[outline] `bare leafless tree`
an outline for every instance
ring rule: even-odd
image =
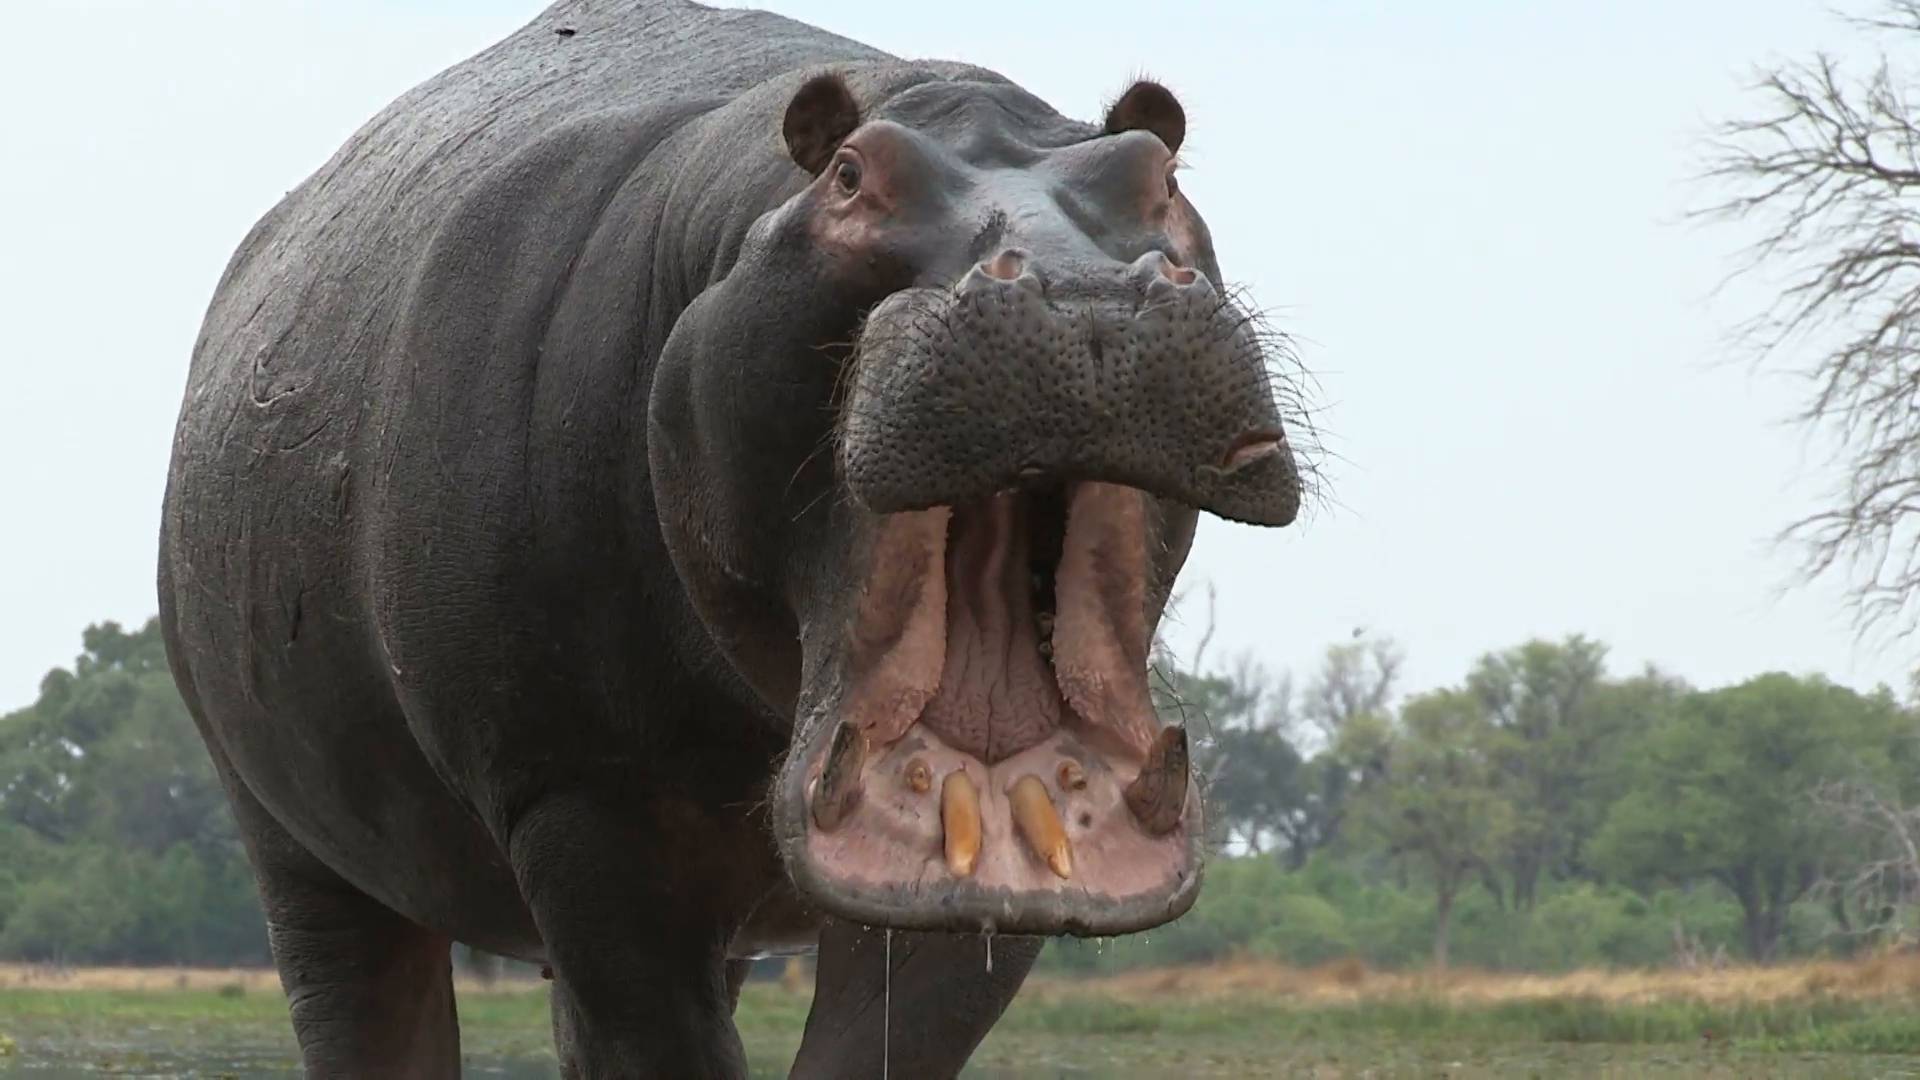
[[[1828,900],[1843,933],[1877,939],[1886,944],[1904,943],[1904,938],[1915,930],[1920,911],[1920,807],[1909,805],[1893,786],[1856,778],[1825,783],[1809,794],[1817,815],[1832,829],[1837,842],[1833,861],[1811,894]]]
[[[1356,717],[1386,713],[1396,693],[1406,656],[1402,647],[1391,638],[1361,638],[1328,648],[1320,668],[1307,685],[1297,711],[1302,719],[1316,729],[1322,746],[1332,746],[1341,730]]]
[[[1705,177],[1716,192],[1696,216],[1760,225],[1761,232],[1736,277],[1757,271],[1781,283],[1772,303],[1739,327],[1739,338],[1762,361],[1792,354],[1789,369],[1806,378],[1810,391],[1791,419],[1834,440],[1842,479],[1827,506],[1789,524],[1780,537],[1804,551],[1801,578],[1809,580],[1837,571],[1846,577],[1857,630],[1886,629],[1903,638],[1915,628],[1920,606],[1920,418],[1920,121],[1910,104],[1909,80],[1888,57],[1888,48],[1920,49],[1920,0],[1891,0],[1876,17],[1846,18],[1878,42],[1878,61],[1862,74],[1844,73],[1840,61],[1825,52],[1763,70],[1754,91],[1765,102],[1754,117],[1723,124],[1716,129]]]

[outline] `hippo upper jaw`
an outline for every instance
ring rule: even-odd
[[[1293,522],[1301,502],[1301,480],[1276,405],[1262,342],[1250,319],[1219,293],[1202,271],[1175,265],[1159,250],[1098,274],[1043,279],[1023,252],[1010,250],[973,268],[951,289],[917,288],[893,294],[868,315],[855,356],[840,434],[841,470],[852,493],[870,512],[895,513],[957,503],[971,496],[1027,484],[1038,478],[1100,481],[1131,486],[1242,523],[1282,527]]]

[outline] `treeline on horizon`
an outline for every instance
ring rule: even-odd
[[[1604,645],[1579,637],[1533,641],[1481,658],[1458,684],[1401,698],[1401,653],[1390,640],[1362,639],[1333,646],[1303,680],[1243,663],[1212,673],[1179,669],[1163,653],[1155,665],[1160,709],[1188,726],[1208,801],[1215,857],[1196,908],[1172,925],[1117,941],[1059,941],[1043,955],[1043,969],[1088,973],[1253,956],[1303,966],[1353,958],[1381,970],[1450,963],[1492,970],[1559,971],[1582,967],[1646,967],[1720,956],[1765,961],[1906,945],[1920,894],[1920,708],[1883,687],[1867,695],[1820,678],[1775,673],[1708,690],[1653,670],[1610,674]],[[156,620],[131,633],[111,622],[87,628],[76,664],[48,673],[33,704],[0,718],[0,959],[71,964],[264,965],[271,962],[261,910],[224,795],[168,670]]]

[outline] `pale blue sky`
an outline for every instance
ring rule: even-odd
[[[1824,485],[1797,432],[1778,425],[1794,398],[1722,359],[1722,333],[1756,296],[1707,302],[1741,236],[1677,223],[1704,123],[1741,108],[1752,63],[1828,43],[1859,55],[1856,39],[1817,3],[1780,0],[1630,0],[1613,3],[1147,3],[980,0],[941,6],[877,0],[775,0],[766,6],[903,55],[964,59],[997,69],[1086,120],[1137,71],[1153,73],[1179,92],[1191,119],[1183,186],[1210,220],[1225,271],[1273,311],[1319,379],[1334,504],[1282,533],[1207,522],[1186,579],[1220,585],[1217,649],[1301,669],[1359,625],[1397,636],[1408,649],[1411,688],[1456,681],[1476,654],[1536,636],[1583,632],[1611,643],[1619,670],[1652,660],[1704,685],[1775,669],[1822,671],[1854,684],[1904,683],[1907,655],[1855,649],[1833,586],[1778,595],[1792,560],[1768,542]],[[0,709],[28,701],[46,668],[70,661],[85,623],[109,617],[135,623],[154,611],[154,540],[169,443],[190,349],[215,277],[248,226],[392,96],[522,24],[544,5],[531,1],[119,0],[11,6],[0,50],[0,402]],[[1202,610],[1190,606],[1173,642],[1190,648]]]

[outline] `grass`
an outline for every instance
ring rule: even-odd
[[[1035,978],[980,1051],[970,1076],[1017,1077],[1280,1076],[1441,1075],[1920,1076],[1920,957],[1884,957],[1852,963],[1826,962],[1709,972],[1581,973],[1551,977],[1456,973],[1448,975],[1375,973],[1351,963],[1304,971],[1253,962],[1144,973],[1093,981]],[[43,1063],[120,1056],[151,1069],[188,1051],[223,1062],[234,1076],[282,1075],[293,1057],[284,1004],[272,973],[92,969],[64,974],[0,966],[0,1040],[13,1039],[15,1060]],[[551,1062],[545,988],[536,981],[461,985],[462,1043],[473,1058]],[[736,1019],[753,1060],[772,1077],[797,1048],[809,1000],[807,989],[757,982],[748,986]]]

